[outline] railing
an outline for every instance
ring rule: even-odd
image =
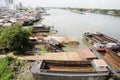
[[[74,71],[66,70],[68,71],[62,70],[53,70],[41,69],[40,72],[40,74],[51,75],[65,76],[67,75],[76,76],[82,76],[80,75],[85,76],[97,76],[104,75],[108,75],[110,73],[107,71],[77,71],[79,70]]]

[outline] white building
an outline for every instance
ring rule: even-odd
[[[13,0],[1,0],[0,2],[2,7],[5,7],[9,9],[13,9]]]

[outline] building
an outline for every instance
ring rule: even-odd
[[[87,61],[89,60],[83,61],[67,61],[63,60],[65,61],[61,60],[40,60],[42,61],[37,61],[32,64],[30,68],[31,72],[32,72],[34,77],[35,77],[35,80],[106,80],[106,77],[109,73],[106,67],[107,67],[107,66],[103,60],[99,60]],[[102,64],[102,65],[97,62],[104,62],[104,64]]]
[[[19,3],[19,9],[22,9],[23,8],[22,3]]]
[[[4,2],[6,7],[9,9],[13,9],[13,0],[5,0]]]

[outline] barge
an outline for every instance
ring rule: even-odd
[[[116,55],[118,54],[113,51],[109,49],[106,50],[106,52],[99,52],[93,47],[92,46],[91,51],[100,59],[102,59],[107,63],[108,67],[109,70],[111,75],[115,78],[119,78],[114,80],[119,80],[120,78],[120,56],[118,55]]]
[[[106,67],[107,67],[106,63],[102,60],[96,59],[97,60],[89,61],[70,61],[54,60],[43,60],[34,62],[31,66],[30,69],[32,73],[35,78],[35,80],[95,80],[97,79],[102,80],[106,80],[106,77],[109,73]]]
[[[32,27],[33,28],[32,31],[34,33],[42,32],[46,32],[49,33],[51,29],[51,26],[41,25],[37,25]]]
[[[101,54],[104,58],[106,60],[113,66],[116,71],[120,73],[120,56],[117,55],[113,52],[108,50],[104,53],[101,53]]]
[[[118,40],[104,34],[100,33],[95,33],[85,32],[83,35],[84,39],[91,43],[98,51],[105,51],[107,47],[108,48],[112,50],[119,50],[120,46],[118,44],[119,41]]]

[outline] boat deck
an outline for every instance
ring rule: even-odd
[[[117,55],[120,56],[120,52],[118,52]]]
[[[104,43],[104,41],[107,41],[107,42],[116,42],[117,40],[110,37],[106,35],[103,34],[93,34],[92,38],[97,42],[98,41],[102,43]],[[96,39],[96,40],[95,40]],[[96,40],[97,40],[97,41]]]
[[[33,31],[33,33],[42,32],[50,32],[51,27],[41,26],[43,27],[36,26],[38,27],[33,27],[32,33]]]
[[[42,67],[40,68],[44,69],[53,70],[66,71],[94,71],[94,69],[91,64],[90,62],[82,61],[44,61]]]
[[[110,42],[116,43],[117,41],[117,40],[113,38],[108,36],[101,33],[99,34],[84,34],[85,38],[86,36],[87,38],[92,40],[92,42],[97,42],[101,43]]]
[[[115,70],[116,68],[119,72],[120,70],[120,58],[114,54],[110,52],[105,53],[104,55],[102,55],[111,65],[115,67]]]

